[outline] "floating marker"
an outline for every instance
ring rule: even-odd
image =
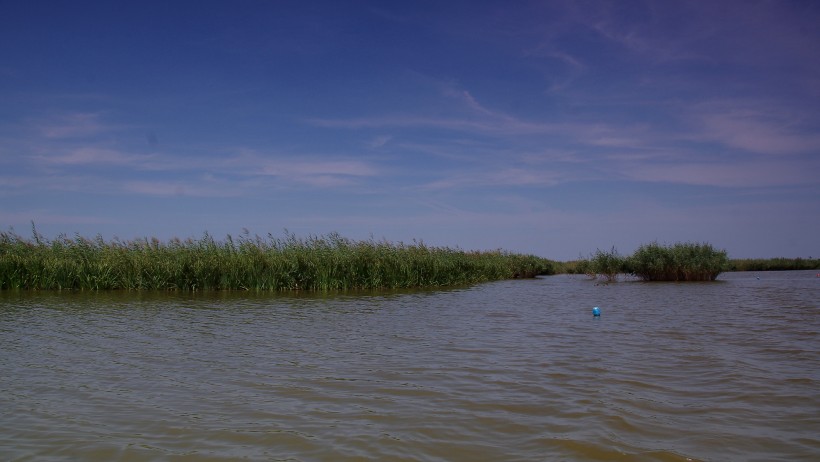
[[[599,307],[598,308],[597,306],[592,309],[592,313],[594,317],[599,317],[601,313]]]

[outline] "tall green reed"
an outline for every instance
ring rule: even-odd
[[[430,247],[421,242],[409,244],[372,240],[356,241],[345,238],[336,233],[301,238],[286,232],[284,237],[250,235],[247,231],[219,242],[207,233],[198,239],[161,241],[155,238],[105,241],[102,237],[88,239],[78,235],[72,238],[62,235],[52,240],[45,239],[33,229],[33,239],[25,239],[12,231],[0,233],[0,289],[161,290],[248,290],[271,291],[298,290],[327,291],[333,290],[453,286],[503,279],[554,273],[553,262],[543,258],[500,251],[471,252],[445,247]]]
[[[720,273],[729,269],[729,261],[725,250],[716,250],[710,244],[682,243],[666,246],[654,242],[639,247],[631,256],[623,257],[613,248],[607,252],[599,249],[587,259],[581,259],[558,267],[576,274],[586,274],[594,279],[601,275],[609,281],[615,281],[619,274],[631,274],[647,281],[708,281],[716,279]]]
[[[631,273],[647,281],[708,281],[715,280],[719,274],[729,268],[729,261],[725,250],[716,250],[708,243],[677,243],[671,246],[663,246],[655,242],[640,246],[627,261],[627,265]]]

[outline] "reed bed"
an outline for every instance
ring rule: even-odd
[[[251,236],[247,232],[236,239],[229,235],[221,242],[206,233],[199,239],[161,241],[155,238],[124,241],[61,236],[53,240],[45,239],[33,229],[33,239],[25,239],[12,231],[0,233],[0,289],[147,290],[241,290],[274,291],[300,290],[321,291],[360,289],[432,287],[453,286],[554,273],[553,262],[539,257],[498,251],[482,252],[427,246],[422,242],[392,244],[386,241],[353,241],[336,234],[299,238],[287,232],[284,238]]]
[[[716,250],[710,244],[702,243],[678,243],[671,246],[663,246],[655,243],[640,246],[626,262],[626,266],[631,273],[647,281],[714,281],[719,274],[729,268],[729,261],[725,250]]]
[[[686,243],[677,243],[671,246],[663,246],[657,243],[641,245],[631,256],[625,257],[620,255],[614,247],[609,251],[603,251],[599,249],[588,258],[575,261],[558,266],[568,272],[587,275],[594,279],[601,275],[609,282],[616,281],[619,274],[631,274],[646,281],[714,281],[720,273],[731,268],[726,251],[713,249],[710,244]]]

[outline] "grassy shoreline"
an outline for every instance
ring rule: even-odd
[[[288,234],[283,238],[251,236],[246,233],[235,239],[229,235],[221,242],[206,233],[199,239],[161,241],[155,238],[124,241],[60,236],[53,240],[45,239],[33,229],[33,239],[26,239],[12,232],[0,232],[0,290],[17,289],[44,290],[242,290],[275,291],[300,290],[321,291],[355,289],[444,287],[515,278],[528,278],[555,272],[554,262],[540,257],[499,251],[467,251],[445,247],[430,247],[421,242],[395,244],[385,241],[353,241],[334,234],[301,238]]]
[[[588,259],[558,262],[535,256],[500,251],[467,251],[445,247],[430,247],[421,242],[409,244],[370,240],[354,241],[335,234],[300,238],[286,232],[284,238],[252,236],[246,232],[235,239],[230,235],[220,242],[207,233],[198,239],[161,241],[155,238],[145,238],[128,241],[59,236],[53,240],[44,239],[33,227],[31,240],[12,232],[0,232],[0,290],[18,289],[41,290],[236,290],[281,291],[299,290],[318,291],[401,288],[449,287],[514,278],[529,278],[560,273],[583,274],[615,280],[619,274],[633,274],[645,280],[713,280],[722,271],[820,270],[820,259],[728,259],[724,251],[717,251],[707,244],[676,244],[668,248],[654,243],[643,246],[630,257],[621,257],[614,248],[609,252],[599,250]]]

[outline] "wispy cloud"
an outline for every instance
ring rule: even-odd
[[[363,158],[342,157],[336,153],[329,155],[289,152],[273,149],[253,149],[224,146],[182,146],[185,152],[177,152],[176,146],[151,147],[152,152],[145,152],[146,146],[141,142],[145,131],[136,127],[127,127],[110,123],[101,113],[67,112],[59,115],[21,121],[19,129],[11,132],[7,123],[0,153],[10,153],[1,160],[16,167],[17,173],[14,177],[0,176],[0,193],[21,194],[27,187],[42,190],[108,194],[117,193],[161,196],[230,197],[241,195],[256,196],[266,189],[288,187],[333,188],[355,186],[360,179],[377,176],[380,172],[376,164]],[[390,137],[374,139],[374,147],[384,146]],[[254,182],[253,178],[276,178],[276,183]],[[174,181],[165,180],[167,174],[178,176]],[[119,182],[114,178],[129,178]]]
[[[157,155],[130,154],[119,150],[95,147],[81,147],[74,149],[70,149],[66,152],[49,155],[35,155],[31,157],[36,161],[44,164],[61,165],[84,165],[101,166],[105,165],[114,166],[143,166],[157,158]]]
[[[344,159],[333,159],[317,155],[309,156],[294,154],[270,153],[244,148],[240,148],[235,155],[224,158],[220,163],[222,168],[241,175],[279,177],[286,181],[300,182],[316,185],[336,185],[347,184],[350,179],[361,177],[371,177],[379,174],[379,169],[372,163],[365,160],[352,158]]]
[[[516,168],[503,168],[496,170],[484,170],[471,173],[462,173],[448,176],[422,185],[419,189],[430,191],[456,189],[467,189],[479,187],[542,187],[553,186],[567,180],[567,173],[555,170]]]
[[[743,101],[721,101],[692,106],[686,116],[693,129],[691,138],[717,142],[729,147],[756,153],[780,155],[813,152],[820,151],[820,133],[812,129],[812,122],[805,122],[809,117],[801,117],[799,108],[781,108],[782,102],[745,100]]]
[[[40,134],[47,139],[59,139],[88,137],[112,130],[112,126],[101,121],[101,115],[98,113],[89,113],[75,112],[56,115],[44,120],[34,122]]]
[[[558,61],[564,64],[572,71],[579,72],[586,70],[587,66],[581,59],[570,52],[559,48],[550,41],[544,41],[531,49],[523,51],[524,57],[530,57],[545,58]],[[554,40],[554,37],[550,37],[550,40]]]
[[[813,184],[817,182],[815,171],[820,171],[820,161],[804,162],[786,161],[778,162],[752,160],[744,163],[712,162],[642,163],[629,163],[618,168],[618,172],[626,178],[639,181],[671,183],[720,187],[744,188],[778,186],[788,186],[802,184]]]
[[[376,149],[384,147],[387,143],[391,141],[393,137],[389,135],[379,135],[370,140],[367,144],[368,147],[372,149]]]
[[[233,185],[204,179],[199,181],[173,180],[166,181],[158,180],[147,180],[127,181],[122,184],[122,192],[151,196],[177,196],[200,197],[238,197],[247,192]]]
[[[338,119],[316,118],[307,119],[306,122],[318,127],[356,129],[393,127],[402,128],[422,127],[432,129],[449,130],[498,135],[537,134],[555,133],[561,130],[560,125],[524,121],[509,117],[496,117],[489,119],[480,119],[408,115],[386,115],[380,116]]]
[[[319,117],[304,118],[304,122],[315,127],[348,129],[411,128],[421,128],[498,136],[546,134],[560,132],[564,127],[560,124],[556,124],[533,120],[526,120],[489,107],[481,103],[478,97],[471,92],[448,80],[441,80],[423,76],[416,76],[429,89],[426,97],[435,99],[437,109],[428,111],[416,107],[393,113],[356,117],[333,118]]]
[[[462,106],[467,108],[472,114],[483,116],[488,116],[496,118],[507,118],[506,115],[488,109],[481,105],[467,90],[461,89],[450,83],[448,83],[442,86],[442,94],[459,102]]]

